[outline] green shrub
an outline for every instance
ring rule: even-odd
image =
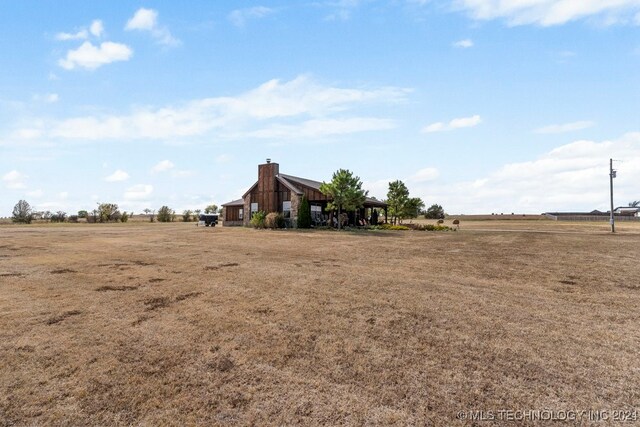
[[[78,223],[78,215],[70,215],[68,218],[68,222],[73,223]]]
[[[170,222],[174,221],[175,214],[176,213],[167,206],[163,206],[158,210],[157,217],[158,222]]]
[[[272,213],[267,214],[265,218],[264,225],[267,228],[273,229],[284,228],[285,222],[283,215],[280,213],[274,212],[270,212]]]
[[[124,223],[128,222],[128,220],[130,216],[131,215],[126,212],[123,212],[121,215],[120,220],[123,224]]]
[[[298,210],[297,227],[304,229],[311,227],[311,214],[310,207],[307,197],[303,196]]]
[[[262,211],[257,211],[259,212],[254,213],[252,217],[251,216],[250,224],[255,228],[265,228],[265,225],[266,213]]]

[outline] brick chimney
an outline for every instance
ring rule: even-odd
[[[258,165],[258,192],[262,195],[261,199],[264,201],[260,209],[266,212],[272,212],[278,210],[275,194],[276,184],[276,177],[279,173],[279,163],[271,163],[271,159],[267,159],[265,164]]]

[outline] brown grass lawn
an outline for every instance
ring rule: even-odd
[[[607,224],[502,221],[463,223],[460,232],[332,232],[260,231],[238,228],[199,228],[189,224],[137,224],[0,227],[0,425],[290,425],[474,425],[470,420],[456,420],[458,410],[618,410],[640,408],[640,227],[622,224],[617,235],[606,234]],[[482,421],[475,425],[520,425],[503,421]]]

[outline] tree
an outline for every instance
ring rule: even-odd
[[[146,208],[142,211],[146,214],[149,215],[150,219],[150,222],[154,222],[154,220],[155,210],[152,210],[148,208]]]
[[[50,218],[51,222],[63,222],[65,221],[67,216],[66,212],[61,211],[57,211],[54,215],[53,213]]]
[[[330,183],[323,182],[320,187],[320,191],[332,200],[327,205],[327,209],[336,209],[338,212],[338,227],[340,230],[342,223],[341,218],[341,214],[343,210],[347,211],[354,210],[363,206],[366,196],[368,192],[362,189],[362,183],[359,177],[353,175],[349,170],[341,169],[334,172]]]
[[[89,213],[85,210],[79,210],[77,216],[79,218],[87,218],[88,214]]]
[[[172,222],[174,219],[175,212],[167,206],[162,206],[158,211],[157,216],[157,220],[160,222]]]
[[[409,198],[405,204],[402,214],[401,218],[415,218],[419,216],[420,212],[424,209],[425,205],[423,201],[419,198],[415,197],[416,198]]]
[[[117,221],[121,219],[121,214],[118,208],[118,205],[114,203],[99,203],[97,210],[97,220],[102,223],[102,222]]]
[[[397,180],[389,183],[389,189],[387,195],[387,201],[389,214],[391,215],[391,223],[396,224],[398,219],[402,217],[405,206],[409,200],[409,191],[405,184],[401,180]]]
[[[311,227],[311,214],[309,202],[305,195],[303,196],[298,209],[297,226],[299,228],[306,229]]]
[[[195,211],[194,209],[193,221],[199,221],[199,219],[201,211],[200,209],[196,209]]]
[[[206,207],[204,211],[205,214],[212,214],[217,212],[218,208],[218,206],[214,204],[211,204]]]
[[[634,201],[629,203],[629,207],[640,207],[640,200],[636,201]]]
[[[183,219],[183,222],[190,222],[192,218],[192,211],[190,210],[184,210],[182,215]]]
[[[31,207],[27,201],[21,200],[13,207],[12,220],[15,223],[21,223],[30,224],[33,218],[33,213]]]
[[[444,209],[440,205],[436,204],[432,204],[427,210],[425,214],[425,218],[430,219],[444,219],[445,215]]]

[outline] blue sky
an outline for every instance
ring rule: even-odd
[[[617,158],[616,205],[640,199],[640,3],[636,0],[409,0],[369,1],[347,0],[296,2],[203,1],[181,2],[159,1],[117,3],[73,1],[45,2],[4,0],[0,6],[0,216],[8,216],[18,199],[26,199],[37,210],[92,210],[98,202],[116,202],[124,210],[137,212],[167,204],[179,212],[237,199],[256,180],[258,164],[268,157],[279,163],[281,172],[326,181],[337,168],[347,168],[359,175],[372,195],[384,199],[389,180],[401,179],[428,204],[439,203],[450,213],[538,212],[608,208],[608,158]]]

